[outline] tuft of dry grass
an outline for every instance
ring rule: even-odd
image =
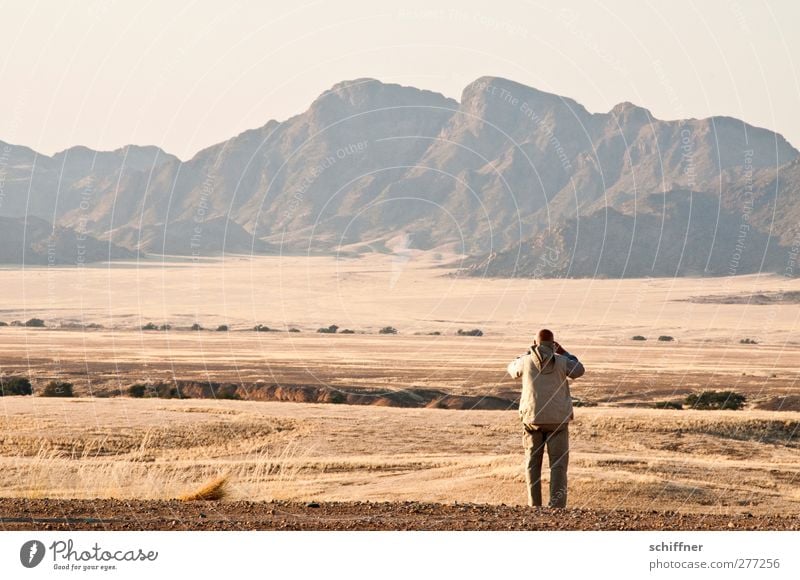
[[[226,485],[229,478],[228,474],[222,474],[209,481],[199,488],[191,492],[179,496],[178,499],[184,501],[219,501],[223,499],[227,496],[227,492]]]

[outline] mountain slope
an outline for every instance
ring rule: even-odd
[[[739,214],[720,207],[719,198],[713,194],[682,191],[672,191],[665,194],[653,194],[640,201],[638,213],[627,213],[608,207],[574,218],[570,218],[551,229],[540,232],[519,246],[468,261],[467,273],[480,276],[517,276],[541,278],[562,277],[654,277],[726,275],[764,271],[778,271],[786,264],[787,249],[764,233],[749,227]]]
[[[71,229],[60,226],[54,228],[47,222],[36,217],[22,218],[12,218],[0,217],[0,263],[9,264],[44,265],[79,265],[100,261],[126,259],[136,256],[130,250],[106,242],[102,242],[91,236],[78,233]]]
[[[664,121],[632,103],[621,103],[607,113],[591,113],[576,101],[497,77],[483,77],[466,86],[458,102],[433,92],[366,79],[341,82],[319,96],[304,112],[282,122],[272,121],[203,150],[185,163],[155,147],[128,147],[112,152],[95,152],[78,146],[48,158],[26,148],[9,146],[1,161],[0,216],[41,218],[138,251],[192,254],[232,252],[309,251],[334,252],[343,247],[380,247],[401,235],[419,250],[446,246],[471,256],[472,273],[491,261],[492,275],[532,275],[529,267],[508,257],[532,254],[548,235],[563,245],[573,266],[553,275],[629,275],[720,274],[726,271],[720,239],[728,239],[746,213],[751,232],[745,242],[766,259],[746,258],[734,270],[741,273],[780,267],[781,257],[798,237],[800,170],[797,151],[778,134],[726,117]],[[680,258],[647,241],[654,228],[677,244],[682,230],[689,231]],[[596,253],[600,250],[628,257],[622,264]],[[191,242],[200,229],[202,243]]]

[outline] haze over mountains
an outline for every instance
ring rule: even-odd
[[[432,92],[366,79],[339,83],[318,97],[305,112],[282,122],[273,121],[203,150],[185,163],[156,147],[129,146],[113,152],[97,152],[77,146],[48,158],[24,147],[0,144],[0,210],[4,239],[15,240],[14,251],[4,242],[0,261],[35,263],[44,235],[37,219],[58,225],[57,264],[74,262],[73,244],[92,243],[91,259],[113,259],[142,253],[204,255],[222,253],[396,251],[416,248],[467,254],[467,273],[497,276],[651,276],[740,274],[766,270],[793,274],[800,238],[800,154],[782,136],[729,117],[668,121],[656,120],[646,109],[624,102],[607,113],[590,113],[577,102],[501,78],[483,77],[466,86],[459,102]],[[24,244],[16,238],[28,230]]]

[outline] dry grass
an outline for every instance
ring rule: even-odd
[[[169,499],[201,492],[196,482],[207,482],[211,494],[225,473],[225,500],[403,500],[521,504],[525,502],[520,430],[514,412],[384,408],[263,402],[96,399],[79,404],[17,396],[3,401],[8,416],[28,418],[15,425],[15,438],[5,437],[0,458],[0,495],[21,497]],[[688,411],[596,407],[578,409],[571,431],[570,504],[578,507],[653,509],[708,513],[800,513],[800,457],[796,435],[800,413],[747,410],[738,412]]]
[[[229,494],[226,488],[229,478],[229,474],[222,474],[210,480],[197,489],[193,491],[180,495],[178,499],[184,501],[219,501],[224,499]]]

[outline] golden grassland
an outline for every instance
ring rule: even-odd
[[[232,499],[365,500],[403,500],[524,504],[521,434],[515,412],[420,409],[216,400],[50,399],[35,397],[2,398],[0,477],[0,494],[11,497],[114,498],[159,499],[191,495],[204,483],[225,476],[227,497]],[[797,438],[800,412],[666,410],[594,407],[577,409],[571,431],[570,504],[576,507],[650,509],[708,513],[744,512],[773,514],[800,513],[800,456]]]

